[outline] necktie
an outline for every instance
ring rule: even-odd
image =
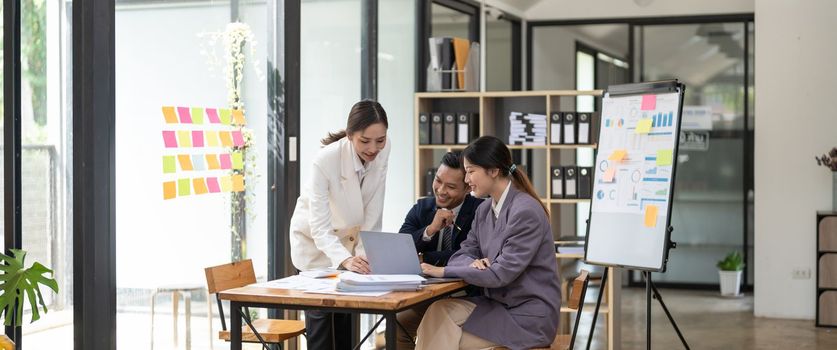
[[[452,248],[452,227],[454,226],[447,226],[442,232],[442,249],[445,250],[451,250]]]

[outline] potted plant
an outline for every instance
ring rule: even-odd
[[[824,154],[819,157],[815,157],[818,165],[823,166],[831,170],[832,174],[832,210],[837,211],[837,147],[834,147],[828,154]]]
[[[718,261],[717,266],[719,270],[721,295],[735,297],[740,295],[740,289],[743,267],[745,266],[741,254],[737,251],[732,251],[722,260]]]
[[[11,256],[0,254],[0,272],[0,289],[2,293],[0,297],[0,315],[5,314],[4,326],[18,327],[22,325],[22,319],[24,304],[28,299],[32,314],[30,323],[37,321],[40,317],[39,306],[43,309],[44,314],[48,311],[40,289],[41,284],[58,293],[58,284],[52,277],[53,271],[38,262],[33,263],[29,268],[24,268],[25,251],[16,249],[10,249]],[[0,334],[0,349],[14,349],[14,343],[4,334]]]

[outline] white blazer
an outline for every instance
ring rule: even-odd
[[[347,137],[321,148],[314,161],[312,175],[306,182],[298,199],[290,225],[290,243],[292,264],[301,271],[328,267],[337,268],[345,259],[363,253],[363,248],[358,246],[359,241],[358,236],[359,231],[381,231],[388,158],[391,147],[389,138],[385,147],[370,164],[361,187],[355,168],[353,147]]]

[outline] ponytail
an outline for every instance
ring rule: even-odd
[[[521,191],[526,193],[536,199],[543,209],[547,216],[549,216],[548,210],[546,206],[540,199],[535,190],[533,185],[524,171],[517,169],[515,165],[512,165],[512,170],[509,174],[513,184],[515,188]]]
[[[376,101],[365,99],[354,104],[349,114],[347,122],[347,127],[343,130],[333,133],[328,133],[328,136],[320,140],[323,146],[328,145],[356,132],[362,131],[374,124],[381,123],[388,129],[388,121],[386,113],[382,106]]]
[[[340,130],[339,132],[333,133],[329,132],[327,136],[321,140],[322,145],[325,146],[340,140],[340,139],[345,138],[347,134],[345,130]]]
[[[462,154],[462,159],[468,159],[469,162],[486,169],[498,169],[501,175],[510,179],[516,189],[529,195],[539,203],[548,217],[549,213],[546,205],[541,201],[527,175],[513,163],[511,153],[508,148],[502,141],[495,137],[491,136],[483,136],[474,141],[466,147]]]

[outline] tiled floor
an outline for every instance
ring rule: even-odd
[[[660,292],[692,349],[837,349],[837,329],[815,328],[813,320],[789,320],[757,318],[753,316],[753,299],[751,295],[736,299],[721,298],[715,291],[690,291],[665,289]],[[72,349],[72,315],[67,312],[50,312],[46,318],[29,327],[24,339],[26,349]],[[622,349],[629,350],[645,349],[645,298],[644,289],[623,289],[622,328]],[[150,316],[146,313],[119,313],[117,326],[119,350],[150,349]],[[652,344],[654,349],[682,349],[680,342],[657,302],[652,299]],[[172,342],[171,314],[160,314],[156,320],[155,331],[155,349],[174,349]],[[192,315],[192,349],[209,349],[209,335],[205,315],[199,312]],[[592,349],[606,349],[604,319],[600,317]],[[585,332],[590,326],[590,313],[582,318],[580,329]],[[576,349],[584,349],[588,337],[583,333],[576,342]],[[179,349],[184,349],[183,320],[181,316]],[[214,340],[214,349],[228,349],[230,345]],[[215,332],[219,326],[216,322]]]

